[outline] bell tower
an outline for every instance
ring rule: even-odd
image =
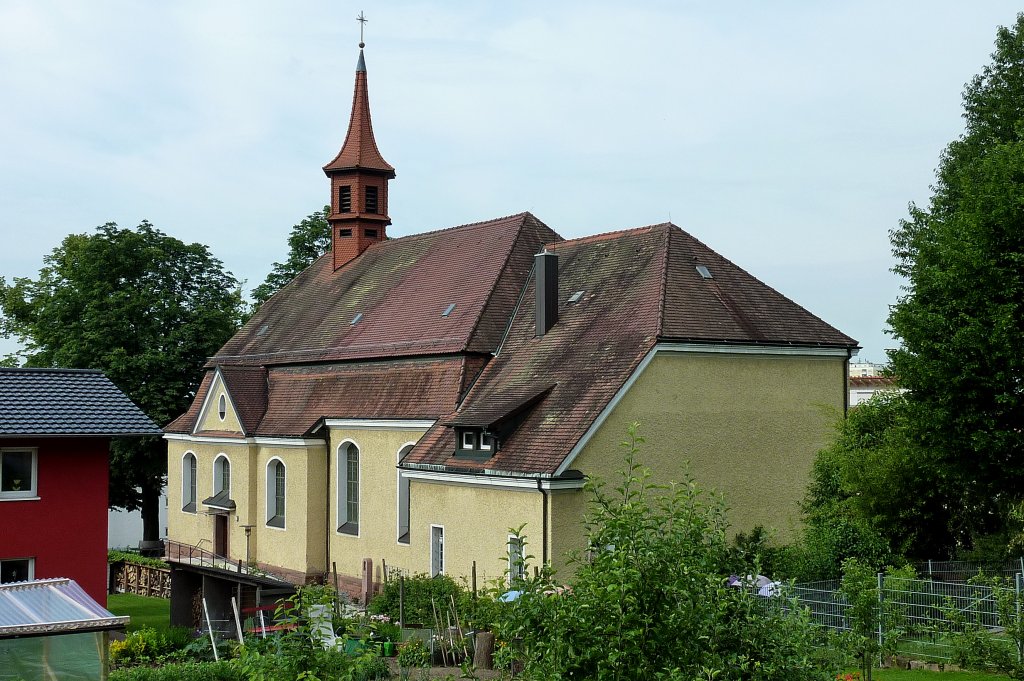
[[[331,191],[331,211],[328,219],[332,232],[333,265],[336,270],[355,258],[371,245],[386,239],[386,227],[392,223],[388,215],[388,181],[396,176],[394,168],[384,160],[377,148],[373,135],[369,105],[366,68],[363,50],[365,43],[360,41],[352,108],[347,135],[340,151],[323,169],[330,181]],[[362,25],[366,20],[361,13],[359,17],[362,39]]]

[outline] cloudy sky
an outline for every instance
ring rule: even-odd
[[[383,155],[398,170],[390,195],[393,237],[530,210],[566,238],[670,220],[862,343],[864,358],[880,362],[894,342],[884,331],[888,308],[900,294],[887,237],[912,202],[926,204],[940,151],[962,131],[960,99],[963,85],[989,61],[997,26],[1013,23],[1020,4],[1004,1],[921,0],[860,2],[738,1],[393,2],[359,4],[341,0],[178,0],[160,3],[131,0],[0,0],[0,275],[33,276],[62,237],[111,221],[131,227],[146,218],[170,236],[205,243],[250,290],[285,256],[289,227],[328,201],[328,185],[321,169],[343,142],[351,100],[360,10],[367,12],[366,55],[376,138]],[[0,355],[15,346],[0,340]]]

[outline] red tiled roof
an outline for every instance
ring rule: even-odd
[[[225,365],[220,367],[223,377],[239,418],[244,433],[249,434],[253,433],[262,419],[267,409],[267,370],[263,367],[235,366]]]
[[[895,378],[890,376],[851,376],[849,379],[849,386],[852,388],[873,388],[878,389],[897,386],[897,382]]]
[[[453,355],[444,357],[346,363],[331,365],[277,367],[269,370],[245,367],[248,372],[244,383],[238,380],[241,367],[222,367],[238,412],[253,415],[261,404],[265,410],[257,421],[245,425],[246,435],[294,437],[304,436],[321,418],[380,418],[433,420],[454,410],[459,398],[461,375],[476,358]],[[191,409],[167,428],[167,432],[191,432],[198,418],[203,397],[198,396]],[[204,397],[214,371],[208,370],[200,391]],[[205,436],[225,436],[221,432],[202,431]],[[245,385],[247,390],[235,392],[230,385],[231,380],[236,387]],[[265,379],[261,382],[254,380],[260,371]]]
[[[374,362],[349,363],[329,366],[278,368],[271,371],[269,405],[267,413],[259,427],[258,434],[269,436],[300,436],[306,433],[322,418],[360,418],[435,419],[455,408],[458,399],[463,359],[457,355],[443,358],[423,358]]]
[[[404,464],[460,470],[488,470],[524,474],[552,475],[657,341],[793,344],[804,346],[855,347],[857,343],[717,254],[675,226],[665,224],[547,245],[559,258],[559,319],[544,337],[535,338],[534,279],[530,280],[500,351],[489,364],[457,412],[440,420],[404,460]],[[499,450],[486,462],[455,458],[454,430],[442,424],[479,425],[494,424],[501,410],[516,402],[516,396],[536,395],[554,383],[553,387],[514,430],[501,438]],[[707,280],[695,269],[698,264],[707,267],[713,277]],[[567,299],[576,291],[584,292],[577,303],[570,304]]]
[[[504,218],[372,244],[363,254],[335,272],[329,254],[321,258],[268,301],[209,363],[270,365],[291,362],[332,361],[465,352],[494,352],[533,258],[543,243],[561,238],[528,212]],[[446,318],[443,313],[453,303],[454,307]]]

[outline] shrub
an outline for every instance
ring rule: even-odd
[[[219,662],[189,662],[169,664],[159,667],[137,667],[113,670],[108,677],[110,681],[243,681],[244,677],[236,670],[230,662],[223,661]]]
[[[400,616],[399,607],[399,590],[404,588],[404,624],[411,623],[432,626],[434,619],[434,603],[440,609],[448,605],[453,596],[458,602],[463,599],[464,591],[455,580],[445,575],[429,576],[425,574],[416,574],[403,579],[391,578],[379,594],[370,603],[367,611],[373,614],[384,614],[390,616],[391,620],[397,622]],[[404,587],[399,585],[404,581]]]
[[[424,642],[416,637],[407,641],[400,646],[398,651],[397,660],[398,665],[403,668],[422,667],[426,667],[430,665],[430,654]]]
[[[728,569],[735,556],[728,547],[723,501],[705,493],[690,478],[665,489],[650,483],[651,473],[636,461],[640,443],[636,423],[630,429],[622,481],[610,492],[600,482],[588,482],[590,509],[585,522],[589,553],[572,557],[577,574],[562,589],[547,566],[521,583],[522,595],[503,609],[497,634],[516,654],[527,679],[679,679],[827,681],[837,672],[819,659],[812,640],[818,635],[806,612],[795,607],[777,607],[782,599],[763,600],[746,590],[726,586]]]
[[[388,664],[386,660],[380,657],[374,656],[370,656],[363,659],[358,662],[353,672],[352,681],[373,681],[390,679],[392,675]]]
[[[121,562],[161,568],[165,568],[169,567],[168,563],[160,559],[141,556],[140,554],[127,551],[108,550],[108,563],[112,564]]]

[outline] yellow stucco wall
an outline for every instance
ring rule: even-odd
[[[502,577],[507,567],[507,546],[509,529],[525,524],[522,532],[527,541],[527,553],[536,556],[535,564],[539,563],[542,549],[542,495],[535,489],[507,489],[430,483],[414,479],[410,488],[412,540],[411,571],[429,573],[431,565],[430,542],[430,529],[432,525],[444,526],[445,554],[445,573],[457,578],[471,576],[473,561],[477,564],[478,586],[483,587],[487,581]]]
[[[701,486],[724,492],[732,532],[747,530],[758,524],[775,529],[780,539],[790,538],[799,525],[799,502],[803,498],[815,453],[825,444],[834,418],[844,409],[846,357],[819,357],[749,354],[658,353],[570,466],[588,475],[615,483],[626,453],[619,445],[626,437],[628,425],[637,420],[647,444],[641,445],[639,461],[653,469],[657,482],[681,480],[688,469]],[[581,534],[574,534],[569,517],[580,518],[587,504],[583,494],[561,498],[553,541],[555,555],[582,546]]]
[[[336,563],[339,574],[354,576],[361,575],[363,558],[371,558],[378,568],[384,558],[389,566],[413,571],[412,545],[400,544],[398,540],[398,486],[397,471],[398,453],[405,446],[416,442],[426,430],[400,429],[396,430],[332,428],[330,436],[330,473],[326,476],[329,482],[330,562]],[[360,476],[359,535],[337,532],[343,518],[339,512],[339,483],[344,481],[345,452],[339,453],[339,449],[351,441],[359,448]]]
[[[228,514],[229,524],[228,557],[233,560],[246,559],[245,525],[251,526],[249,541],[249,559],[301,572],[325,572],[324,507],[327,492],[325,447],[313,445],[303,447],[265,446],[246,442],[230,443],[189,442],[171,439],[168,443],[168,536],[171,540],[213,551],[214,518],[202,504],[202,500],[214,494],[214,461],[223,453],[231,463],[231,497],[237,508]],[[284,530],[267,526],[267,465],[274,457],[282,459],[286,467],[286,520]],[[193,452],[197,458],[197,511],[193,513],[182,511],[183,454]]]

